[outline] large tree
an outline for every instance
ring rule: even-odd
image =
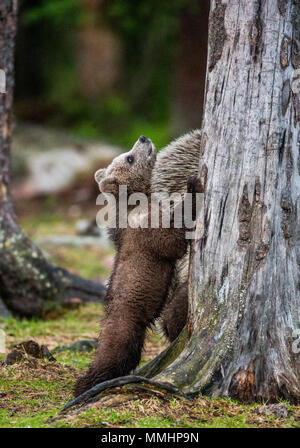
[[[144,382],[153,385],[170,384],[187,393],[201,392],[214,396],[230,396],[244,401],[289,399],[296,402],[300,402],[300,364],[299,341],[300,306],[300,155],[299,147],[300,97],[299,79],[300,59],[300,0],[212,0],[210,11],[208,64],[199,174],[205,187],[204,205],[196,226],[196,237],[191,252],[189,287],[189,318],[187,326],[176,341],[156,358],[136,371],[139,376],[153,378]],[[136,381],[136,376],[119,381],[113,380],[112,385]],[[100,391],[111,385],[107,382],[94,388]]]
[[[19,227],[13,209],[10,193],[10,159],[9,154],[10,150],[13,94],[14,76],[14,44],[16,32],[17,12],[17,0],[1,0],[0,7],[0,69],[4,70],[6,75],[6,93],[0,93],[0,311],[3,315],[7,308],[21,315],[42,315],[52,302],[63,304],[73,297],[80,298],[85,301],[103,299],[105,288],[97,283],[87,281],[80,278],[50,264],[35,245],[26,237]]]
[[[300,322],[300,153],[299,148],[300,96],[294,79],[300,67],[300,2],[296,0],[212,0],[211,5],[209,31],[209,47],[206,98],[202,146],[199,173],[206,185],[203,212],[197,223],[198,237],[194,244],[190,270],[190,310],[187,336],[189,340],[178,357],[155,378],[161,381],[169,381],[185,391],[200,391],[213,395],[225,395],[248,401],[256,399],[276,400],[280,397],[300,401],[300,356],[293,338]],[[163,356],[156,363],[167,364]],[[172,359],[172,349],[167,352],[167,358]]]

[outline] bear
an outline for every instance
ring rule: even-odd
[[[183,197],[187,190],[187,179],[197,176],[198,171],[202,145],[202,131],[199,129],[195,129],[176,139],[164,148],[159,151],[156,162],[151,175],[151,186],[152,192],[159,193],[165,191],[169,194],[178,193]],[[160,317],[161,325],[164,333],[170,342],[173,342],[178,336],[184,327],[186,323],[188,315],[188,279],[189,257],[189,247],[184,258],[177,261],[173,279],[169,289],[168,296],[164,307]]]
[[[186,253],[188,242],[185,237],[186,228],[183,224],[179,229],[174,224],[174,213],[171,214],[170,228],[146,226],[120,228],[118,224],[118,210],[117,213],[117,226],[112,231],[112,237],[116,246],[116,255],[107,290],[106,299],[107,306],[105,322],[98,340],[98,345],[94,359],[92,363],[85,374],[77,380],[74,390],[75,397],[101,382],[128,374],[138,365],[144,343],[146,331],[160,315],[165,304],[177,261],[183,258]],[[99,185],[100,191],[105,194],[110,193],[118,197],[119,185],[127,185],[127,195],[137,192],[145,194],[150,205],[151,187],[151,175],[156,159],[156,150],[150,139],[141,136],[131,150],[115,158],[108,168],[99,170],[95,173],[95,178]],[[201,186],[198,179],[194,179],[188,182],[188,191],[193,193],[193,208],[196,191],[201,191]],[[151,215],[151,204],[145,213],[148,221]]]

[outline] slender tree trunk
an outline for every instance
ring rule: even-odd
[[[9,155],[10,149],[13,93],[14,75],[13,71],[14,65],[13,57],[14,43],[16,33],[17,11],[17,0],[2,0],[0,4],[0,68],[6,72],[6,93],[0,93],[0,304],[1,314],[5,313],[4,303],[6,307],[22,315],[42,315],[44,310],[52,303],[66,303],[70,297],[76,297],[85,300],[103,299],[105,292],[105,288],[97,283],[87,281],[70,274],[66,271],[51,265],[43,256],[37,247],[23,234],[17,223],[10,196],[10,160]]]
[[[300,67],[300,2],[295,0],[213,0],[211,4],[206,102],[204,121],[200,175],[206,184],[203,213],[197,222],[197,237],[194,245],[190,269],[190,310],[188,327],[189,341],[172,363],[172,346],[163,357],[169,361],[167,368],[161,357],[150,365],[156,381],[169,381],[186,392],[201,392],[216,396],[230,396],[245,401],[262,399],[273,401],[281,397],[300,402],[300,355],[294,340],[300,321],[300,157],[299,145],[300,96],[292,77]]]

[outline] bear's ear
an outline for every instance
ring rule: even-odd
[[[99,184],[102,179],[104,179],[105,174],[106,170],[104,167],[103,169],[99,169],[98,172],[97,170],[94,176],[96,182]]]
[[[111,193],[115,195],[118,193],[118,186],[119,186],[116,178],[114,177],[109,177],[100,181],[99,186],[100,191],[103,193]]]

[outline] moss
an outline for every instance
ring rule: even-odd
[[[165,350],[161,352],[157,358],[153,359],[146,364],[141,366],[138,370],[137,374],[141,376],[150,377],[157,375],[161,372],[177,358],[184,348],[187,340],[188,335],[187,333],[187,329],[185,328],[177,339],[169,346]]]
[[[163,400],[148,393],[129,390],[124,393],[113,391],[101,397],[99,402],[66,415],[59,413],[60,409],[72,396],[72,389],[75,377],[85,370],[91,359],[92,353],[65,350],[54,354],[58,362],[51,362],[29,358],[23,362],[0,370],[0,392],[1,396],[0,427],[32,427],[36,428],[55,427],[106,427],[112,425],[120,427],[169,428],[222,427],[299,427],[300,407],[288,406],[290,417],[282,420],[257,414],[256,409],[257,405],[242,405],[233,400],[225,399],[212,399],[200,396],[191,401],[169,397]],[[19,320],[12,318],[5,320],[3,324],[7,337],[8,349],[15,343],[28,339],[34,339],[47,345],[51,350],[57,346],[68,345],[80,339],[94,338],[98,333],[99,316],[103,315],[103,307],[96,304],[90,304],[75,310],[69,311],[56,320]],[[149,333],[146,345],[146,352],[150,350],[149,356],[153,356],[153,349],[161,350],[161,340],[157,334]]]

